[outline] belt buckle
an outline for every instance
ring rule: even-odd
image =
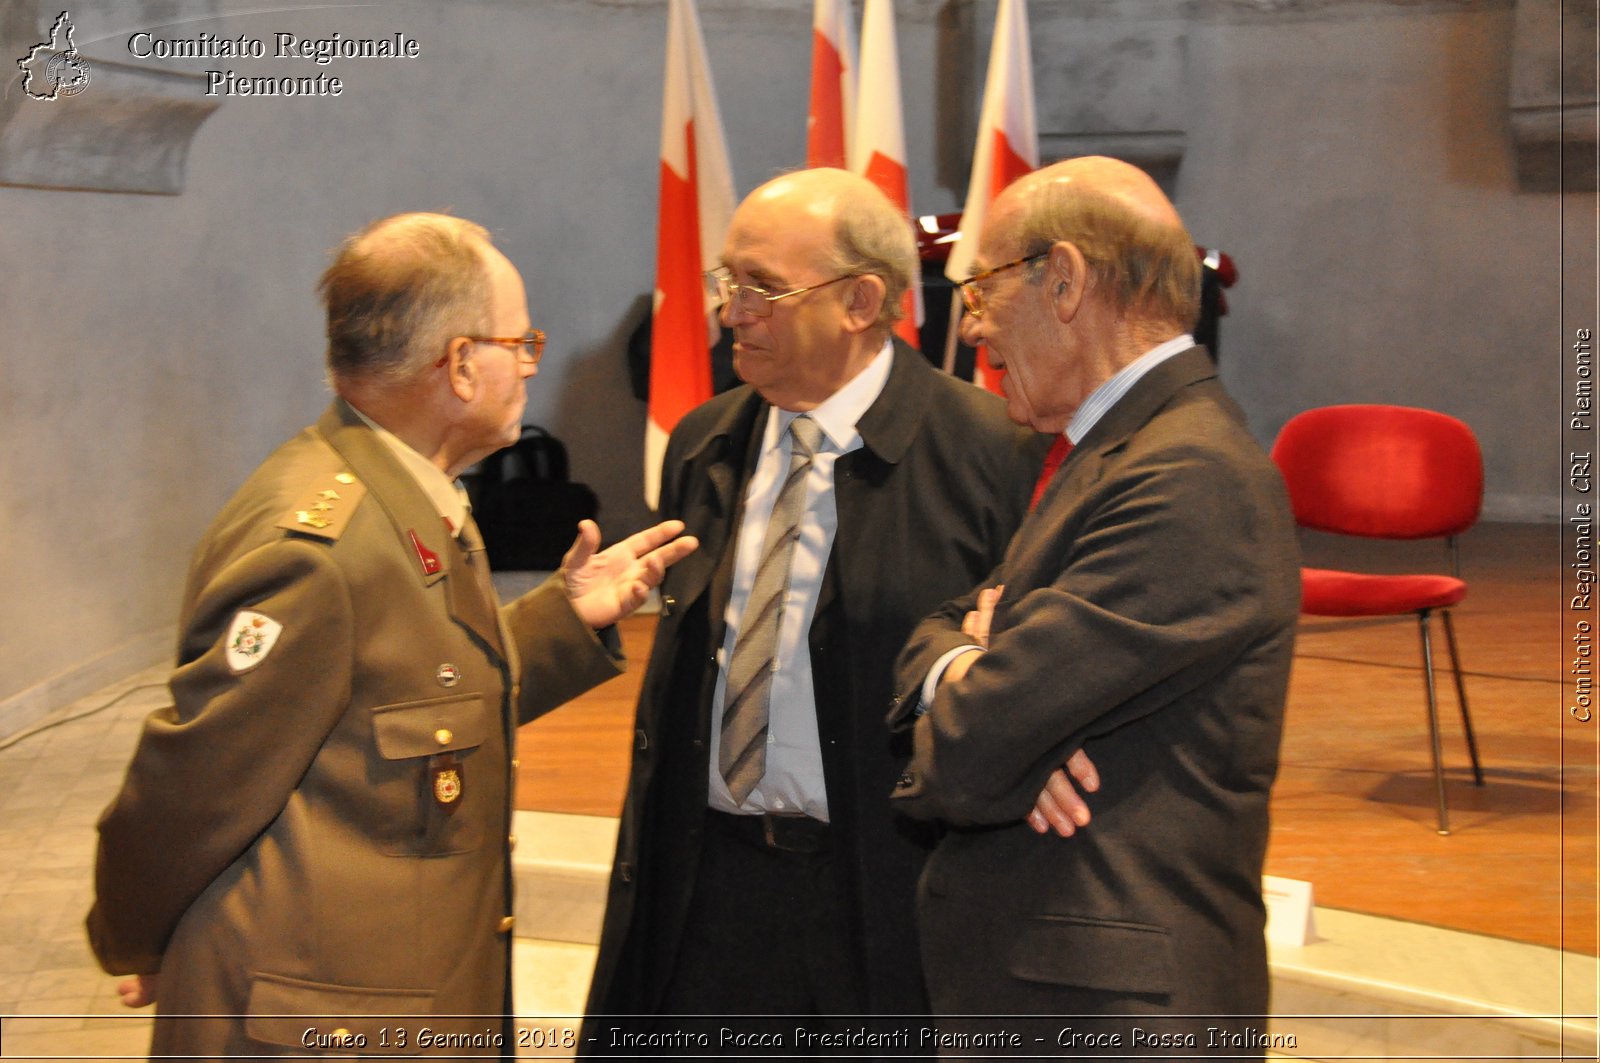
[[[820,822],[801,815],[765,812],[760,814],[762,834],[765,844],[770,848],[785,852],[814,854],[822,851],[826,846],[821,843],[815,829],[823,826]]]

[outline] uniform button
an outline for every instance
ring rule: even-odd
[[[518,839],[516,834],[513,833],[508,836],[508,849],[514,849],[517,845]]]
[[[677,604],[675,597],[670,595],[663,595],[661,601],[660,615],[663,617],[671,616]]]
[[[617,865],[617,871],[619,879],[624,883],[632,883],[633,879],[633,871],[630,863],[623,862]]]
[[[906,789],[911,787],[914,783],[914,777],[910,772],[900,774],[896,784],[896,789]]]
[[[520,768],[520,760],[514,757],[511,761],[511,769],[514,771]]]
[[[641,752],[649,750],[649,737],[644,729],[638,729],[636,732],[636,749]]]
[[[447,728],[440,728],[434,732],[434,738],[441,747],[450,744],[454,737],[453,732]]]
[[[693,747],[697,750],[701,750],[705,748],[705,743],[703,739],[696,738],[693,742]]]
[[[903,700],[903,696],[900,694],[896,694],[891,697],[891,706],[897,706],[901,704]]]
[[[498,933],[507,933],[511,931],[515,924],[515,918],[509,915],[504,917],[499,921],[498,928]]]

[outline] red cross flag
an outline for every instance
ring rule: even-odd
[[[846,168],[855,111],[856,69],[857,58],[855,32],[851,21],[849,0],[815,0],[812,30],[812,52],[810,108],[808,116],[806,166]]]
[[[706,293],[702,273],[715,267],[735,204],[733,180],[702,33],[693,0],[670,0],[661,134],[656,272],[651,343],[650,381],[644,457],[644,496],[650,508],[658,507],[661,465],[667,438],[683,414],[713,396],[710,352],[720,331],[716,311]]]
[[[1035,101],[1025,0],[999,0],[969,187],[961,221],[960,238],[952,249],[945,268],[946,276],[958,283],[971,276],[977,242],[989,204],[1008,184],[1039,166]],[[1001,374],[989,367],[986,352],[980,348],[974,381],[999,394]],[[958,321],[959,301],[953,303],[951,321]]]
[[[854,140],[850,154],[852,169],[868,178],[905,213],[910,224],[910,208],[902,103],[892,0],[866,0],[861,41],[861,66]],[[896,324],[895,332],[914,348],[920,349],[919,327],[923,318],[920,294],[920,273],[916,273],[904,299],[904,317]]]

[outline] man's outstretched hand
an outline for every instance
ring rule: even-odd
[[[660,584],[668,568],[698,548],[698,540],[682,534],[686,525],[676,520],[667,521],[633,535],[598,553],[602,532],[593,520],[581,520],[577,540],[564,556],[561,571],[569,597],[576,612],[587,625],[597,630],[610,626],[637,609],[647,598],[650,590]]]

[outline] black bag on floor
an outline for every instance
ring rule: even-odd
[[[596,517],[599,503],[591,487],[568,480],[568,458],[564,445],[540,426],[524,425],[518,442],[484,459],[468,488],[473,497],[473,514],[483,535],[492,570],[555,570],[575,538],[579,520]]]

